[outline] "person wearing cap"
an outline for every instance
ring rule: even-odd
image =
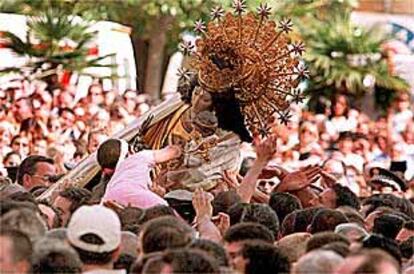
[[[386,169],[379,167],[372,167],[369,171],[370,179],[369,183],[373,189],[381,193],[389,191],[398,193],[406,191],[408,189],[407,184],[403,178],[395,173]]]
[[[82,270],[84,274],[125,274],[127,270],[113,270],[113,264],[117,259],[119,254],[121,242],[121,225],[120,220],[116,213],[110,209],[100,205],[94,205],[92,206],[83,206],[74,212],[69,222],[67,230],[67,238],[69,243],[77,252],[83,264]]]
[[[181,149],[177,146],[170,146],[160,150],[142,150],[135,154],[128,156],[129,146],[124,140],[116,139],[109,139],[101,145],[103,146],[107,142],[113,142],[113,152],[111,157],[115,166],[115,170],[107,186],[101,202],[111,201],[115,201],[120,204],[126,206],[130,205],[135,207],[144,208],[148,208],[157,205],[169,205],[166,201],[149,189],[152,184],[150,176],[150,172],[155,165],[161,163],[180,157],[181,153]]]

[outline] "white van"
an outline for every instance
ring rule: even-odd
[[[116,79],[103,79],[104,90],[115,89],[122,92],[128,89],[136,89],[136,80],[137,76],[133,46],[130,36],[131,28],[114,22],[104,21],[100,21],[91,25],[91,31],[97,31],[96,39],[92,43],[90,53],[96,57],[103,56],[114,53],[113,57],[102,60],[102,64],[116,64],[116,68],[89,68],[83,72],[100,77],[111,75],[117,75]],[[0,13],[0,31],[11,31],[25,42],[28,29],[27,24],[27,16],[15,14]],[[11,67],[19,67],[26,63],[26,58],[17,56],[9,49],[3,46],[0,40],[0,69]],[[82,97],[86,94],[88,86],[92,83],[92,77],[73,74],[70,77],[70,83],[77,87],[77,98]],[[8,75],[6,76],[0,76],[0,85],[4,85],[5,83],[10,81],[12,77],[19,77],[16,75]]]

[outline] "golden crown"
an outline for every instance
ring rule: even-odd
[[[279,115],[280,122],[286,124],[291,116],[288,108],[291,102],[298,103],[304,99],[297,87],[301,80],[308,77],[308,71],[300,62],[300,57],[305,50],[302,42],[291,43],[287,34],[291,31],[293,26],[290,19],[283,19],[277,24],[269,18],[271,9],[267,4],[261,4],[257,9],[257,15],[251,12],[246,14],[246,4],[244,0],[234,0],[233,5],[234,13],[226,12],[220,7],[214,8],[211,13],[212,20],[206,25],[201,19],[195,23],[195,31],[202,36],[197,39],[195,45],[190,42],[184,42],[180,46],[184,53],[194,57],[192,64],[197,73],[200,85],[206,90],[212,93],[221,93],[233,90],[239,103],[244,116],[246,125],[253,134],[257,133],[266,134],[269,130],[268,125],[272,122],[275,112]],[[188,70],[179,70],[180,77],[187,77]]]

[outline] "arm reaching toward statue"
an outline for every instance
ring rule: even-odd
[[[154,153],[154,157],[155,163],[163,163],[173,159],[179,158],[181,156],[182,152],[182,148],[176,145],[172,145],[165,148],[158,150],[156,150],[152,153]]]
[[[272,135],[258,144],[256,146],[256,150],[257,158],[250,169],[245,176],[242,181],[238,189],[238,193],[241,197],[243,202],[249,203],[253,196],[256,190],[257,181],[263,169],[268,163],[276,152],[277,144],[276,140],[278,140],[276,136]]]

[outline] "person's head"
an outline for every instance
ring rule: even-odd
[[[103,130],[94,130],[89,133],[88,137],[87,150],[89,154],[91,154],[96,151],[101,143],[102,143],[108,138],[106,134]]]
[[[31,99],[27,97],[22,97],[18,99],[13,103],[13,114],[17,121],[20,122],[24,120],[33,116],[33,108]]]
[[[349,132],[342,132],[339,137],[338,142],[337,140],[338,144],[339,151],[346,155],[353,152],[354,145],[353,142],[353,137],[351,133]]]
[[[104,102],[103,89],[101,85],[99,84],[93,84],[89,87],[88,92],[89,102],[94,105],[98,105],[103,103]]]
[[[69,108],[66,107],[59,110],[59,116],[61,123],[62,129],[66,129],[72,127],[74,124],[76,117],[76,116],[73,110],[70,108]]]
[[[391,214],[385,214],[378,216],[374,221],[374,225],[372,231],[374,233],[379,234],[392,239],[395,239],[399,232],[402,228],[404,223],[403,219],[395,215]]]
[[[325,207],[330,208],[336,208],[342,206],[349,206],[358,210],[360,206],[359,198],[351,191],[348,187],[336,184],[330,188],[328,188],[321,193],[320,198],[321,202]]]
[[[307,232],[308,228],[312,221],[315,215],[321,208],[317,207],[312,207],[310,208],[306,208],[301,210],[297,210],[287,215],[284,220],[281,227],[281,235],[284,236],[294,233],[301,232]]]
[[[33,254],[31,260],[31,268],[33,274],[54,273],[58,274],[61,273],[81,273],[82,267],[82,263],[80,260],[78,255],[74,249],[65,243],[60,241],[56,241],[52,239],[46,239],[38,242],[35,246]]]
[[[165,205],[155,205],[157,206],[153,206],[144,210],[144,214],[141,220],[141,223],[144,223],[153,219],[164,216],[175,216],[174,210],[170,207]]]
[[[139,237],[139,242],[138,247],[141,253],[145,254],[153,252],[163,251],[167,249],[179,248],[184,247],[191,242],[194,232],[192,228],[187,224],[181,220],[176,217],[168,216],[164,216],[149,221],[144,224],[140,232]]]
[[[213,210],[213,214],[214,216],[221,212],[224,213],[228,214],[230,208],[234,205],[241,202],[241,198],[236,191],[230,190],[229,191],[225,191],[218,193],[215,197],[212,202]]]
[[[17,152],[23,157],[29,155],[30,149],[30,143],[28,138],[24,136],[16,135],[11,139],[11,141],[10,146],[12,150]]]
[[[51,185],[50,178],[56,175],[56,168],[53,160],[47,157],[36,155],[32,155],[24,159],[20,165],[17,172],[17,182],[28,190],[38,186],[47,186]]]
[[[317,233],[313,235],[312,236],[309,240],[306,247],[306,251],[308,252],[321,248],[326,245],[331,243],[340,242],[345,244],[349,246],[350,244],[349,240],[344,236],[333,232],[320,232],[322,233]]]
[[[118,139],[108,139],[99,145],[99,147],[97,151],[97,160],[101,168],[114,170],[119,160],[121,154],[122,142]]]
[[[290,235],[288,235],[279,240],[277,243],[278,248],[287,256],[290,263],[293,263],[297,261],[300,257],[306,253],[306,247],[308,242],[311,237],[311,234],[301,232],[303,233],[294,233]]]
[[[396,241],[392,239],[384,237],[384,236],[376,234],[371,234],[371,235],[363,240],[363,248],[368,249],[374,249],[378,248],[388,253],[397,260],[400,265],[401,263],[401,253],[399,249],[398,245]]]
[[[367,231],[362,227],[354,223],[347,223],[343,224],[340,224],[336,227],[334,232],[340,235],[342,235],[346,237],[350,242],[360,242],[366,237],[369,235]]]
[[[30,257],[32,253],[32,245],[30,240],[28,236],[22,232],[18,230],[7,230],[3,228],[0,231],[0,244],[1,248],[0,257],[0,269],[6,273],[22,273],[20,274],[30,273]]]
[[[62,221],[60,216],[60,212],[52,206],[45,203],[39,203],[38,206],[41,215],[44,219],[47,224],[48,228],[51,229],[56,228],[61,226]]]
[[[274,236],[269,229],[262,225],[257,223],[240,223],[230,227],[225,233],[223,237],[224,242],[224,246],[231,260],[233,260],[241,250],[243,241],[250,240],[261,240],[273,244],[275,240]]]
[[[79,208],[83,205],[88,204],[92,196],[91,192],[83,188],[77,187],[72,186],[67,188],[60,192],[54,201],[53,205],[60,213],[62,221],[62,225],[65,226],[68,222],[72,214]]]
[[[339,264],[343,263],[344,259],[339,255],[334,252],[325,250],[317,250],[310,252],[300,258],[294,266],[291,274],[321,273],[332,273]]]
[[[19,166],[21,162],[21,158],[20,154],[14,151],[13,151],[6,154],[3,160],[3,165],[6,167],[17,167]]]
[[[310,122],[305,122],[300,126],[299,131],[299,138],[301,145],[305,145],[310,144],[318,140],[319,134],[318,129],[316,125]]]
[[[233,263],[233,268],[240,272],[240,273],[249,274],[276,273],[289,273],[290,269],[290,265],[288,259],[278,248],[273,245],[266,242],[255,240],[257,241],[248,241],[244,242],[240,251],[234,259],[232,265]]]
[[[112,268],[112,264],[117,259],[121,241],[121,226],[119,218],[114,211],[103,206],[97,205],[91,206],[83,206],[77,209],[73,214],[68,224],[67,234],[70,245],[75,248],[84,266],[97,266],[98,270],[104,267]]]
[[[269,206],[274,210],[277,215],[280,222],[281,223],[282,223],[285,217],[290,213],[296,210],[298,210],[302,209],[302,206],[300,200],[295,196],[291,194],[282,192],[276,192],[271,194],[269,202]]]
[[[346,116],[348,115],[349,107],[348,101],[346,96],[345,95],[341,95],[339,94],[334,97],[332,101],[331,114],[333,117]]]
[[[401,111],[399,112],[406,110],[410,108],[410,94],[406,92],[400,92],[397,96],[395,102],[396,100],[396,107],[397,111]]]
[[[31,154],[40,155],[44,156],[47,155],[47,151],[48,147],[47,141],[44,139],[37,139],[39,140],[35,140],[32,147],[31,148]]]
[[[263,204],[251,204],[245,208],[242,214],[241,218],[241,222],[255,222],[263,225],[267,227],[273,234],[276,239],[279,234],[279,221],[277,216],[270,206]]]
[[[141,219],[143,218],[144,214],[144,210],[136,207],[132,207],[128,206],[118,213],[121,222],[122,230],[125,231],[129,231],[135,234],[138,234],[140,229]]]
[[[364,227],[365,226],[364,219],[363,215],[357,210],[355,208],[348,206],[341,206],[337,208],[336,209],[344,214],[350,223],[354,223],[359,225],[362,227]]]
[[[327,231],[334,231],[337,225],[348,222],[344,214],[336,210],[328,209],[323,208],[325,209],[320,209],[315,215],[309,228],[309,232],[313,234],[320,232]]]
[[[160,256],[156,256],[148,260],[144,266],[142,273],[145,274],[154,274],[163,273],[168,274],[179,273],[198,274],[196,273],[215,274],[219,274],[219,267],[216,261],[205,253],[199,250],[195,249],[189,249],[185,249],[171,250],[167,251]]]
[[[398,262],[391,256],[385,252],[376,248],[371,250],[363,250],[355,254],[348,256],[338,267],[334,273],[337,274],[350,274],[365,273],[380,274],[384,273],[391,274],[395,274],[400,273],[400,268]]]
[[[196,239],[188,246],[189,248],[198,249],[207,253],[211,256],[211,257],[216,259],[219,266],[225,266],[223,267],[229,266],[229,260],[227,256],[226,251],[223,247],[223,246],[215,242],[209,240],[203,239]]]

